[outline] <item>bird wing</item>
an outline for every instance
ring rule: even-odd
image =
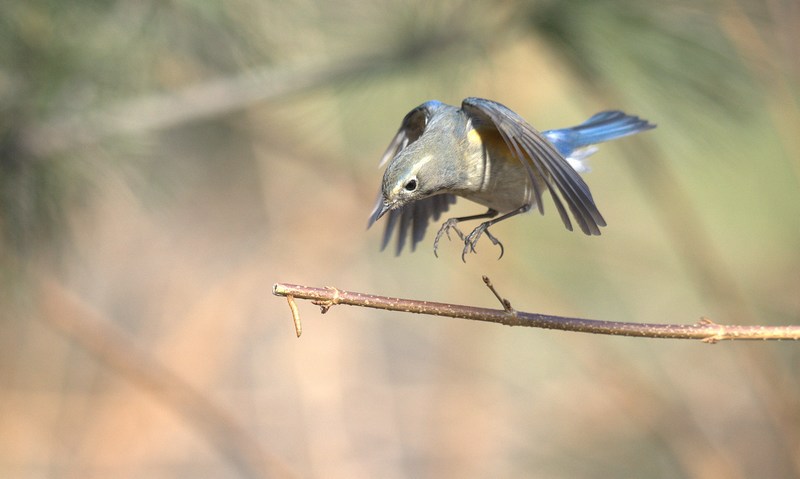
[[[404,118],[399,129],[381,158],[379,168],[384,166],[402,150],[415,141],[423,134],[431,113],[431,107],[434,102],[427,102],[410,111]]]
[[[526,166],[530,176],[538,209],[543,213],[541,183],[546,186],[567,229],[572,231],[572,223],[559,196],[565,201],[581,230],[588,235],[600,235],[599,227],[607,225],[594,202],[588,186],[551,143],[520,116],[502,104],[489,100],[478,98],[467,98],[462,103],[462,110],[473,119],[473,124],[478,128],[490,128],[498,132],[513,155]]]
[[[456,196],[451,194],[440,194],[410,203],[398,209],[389,211],[386,215],[387,219],[381,246],[381,250],[384,250],[392,238],[395,228],[399,228],[397,236],[396,250],[395,254],[400,256],[410,234],[411,241],[410,246],[411,251],[415,250],[416,246],[424,237],[429,222],[438,220],[442,213],[446,212],[451,204],[456,203]],[[378,202],[376,209],[381,206],[382,199],[379,194]]]

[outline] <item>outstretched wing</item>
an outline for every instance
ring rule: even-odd
[[[423,239],[429,222],[438,220],[441,214],[449,209],[449,205],[456,201],[456,196],[449,194],[443,194],[434,196],[408,204],[401,208],[388,212],[381,250],[385,249],[391,239],[396,228],[398,228],[396,255],[402,252],[407,240],[411,240],[410,245],[412,252],[418,243]],[[402,150],[422,136],[430,118],[436,108],[442,104],[437,101],[429,101],[410,111],[404,118],[398,131],[380,160],[380,167],[384,166],[396,156]],[[368,223],[368,229],[378,219],[382,206],[382,196],[379,192],[377,201]]]
[[[424,237],[428,224],[432,221],[437,221],[442,213],[446,212],[451,204],[455,203],[457,196],[450,194],[440,194],[410,203],[400,208],[387,213],[386,225],[380,250],[384,250],[392,238],[395,228],[398,230],[395,255],[400,255],[408,239],[412,240],[410,244],[411,252],[415,250],[416,246]],[[380,208],[382,200],[379,195],[378,203],[376,210]]]
[[[512,153],[526,166],[531,178],[537,206],[543,212],[541,184],[546,186],[567,229],[572,231],[572,223],[562,203],[563,198],[581,230],[588,235],[600,235],[599,227],[607,224],[597,208],[587,185],[579,175],[549,141],[517,114],[502,104],[489,100],[477,98],[466,98],[462,104],[462,110],[473,119],[473,124],[478,128],[492,128],[498,132]]]
[[[394,137],[380,160],[379,167],[383,167],[401,151],[411,143],[417,140],[424,132],[431,114],[435,102],[426,102],[410,111],[404,118],[398,131]]]

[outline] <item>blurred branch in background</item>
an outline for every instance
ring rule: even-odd
[[[772,125],[779,134],[786,156],[793,167],[796,182],[800,187],[800,137],[797,133],[800,129],[800,98],[798,98],[796,80],[800,74],[800,34],[796,28],[763,28],[756,24],[761,22],[746,12],[745,5],[735,1],[728,0],[726,9],[718,13],[720,26],[754,79],[770,94],[762,95],[771,116]],[[775,23],[782,26],[797,25],[800,20],[800,9],[796,4],[776,2],[769,2],[766,6]],[[789,58],[790,62],[782,61]]]
[[[285,97],[316,87],[327,86],[346,77],[368,71],[374,64],[374,59],[365,58],[360,60],[342,61],[326,65],[317,64],[292,68],[267,67],[235,76],[189,86],[178,91],[136,98],[118,104],[98,112],[86,112],[63,119],[51,120],[42,125],[31,126],[22,132],[22,144],[26,151],[36,157],[46,157],[76,148],[86,147],[117,136],[139,135],[180,126],[187,123],[215,118],[248,108],[259,102]]]
[[[170,408],[177,416],[181,416],[238,469],[243,477],[263,478],[270,477],[300,477],[291,467],[265,449],[233,416],[212,401],[207,395],[193,387],[150,355],[139,348],[121,331],[55,279],[42,277],[40,281],[39,301],[41,306],[41,320],[93,355],[100,364],[113,370],[137,387],[151,392],[156,399]]]

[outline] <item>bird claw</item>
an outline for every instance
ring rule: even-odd
[[[486,235],[494,245],[500,247],[500,253],[498,260],[502,258],[504,254],[504,246],[494,235],[489,232],[488,228],[489,224],[482,224],[477,227],[464,239],[465,245],[462,254],[462,261],[466,263],[466,256],[468,252],[477,253],[475,246],[481,236],[485,233]]]
[[[443,234],[447,235],[448,240],[451,240],[450,234],[449,232],[452,228],[463,242],[465,238],[464,235],[457,227],[458,222],[458,218],[451,218],[445,221],[438,231],[434,241],[434,254],[438,259],[438,253],[437,253],[439,241]]]

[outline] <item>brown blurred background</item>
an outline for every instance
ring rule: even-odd
[[[690,478],[800,477],[800,348],[794,342],[721,343],[620,338],[506,327],[338,306],[322,317],[308,302],[299,304],[306,333],[296,339],[285,300],[270,295],[273,282],[291,282],[397,296],[498,307],[479,277],[486,273],[518,310],[622,321],[691,323],[706,315],[719,323],[780,325],[800,322],[800,6],[797,1],[442,1],[97,1],[10,1],[0,17],[0,478],[306,477],[311,478],[407,477]],[[599,239],[565,231],[549,202],[544,218],[535,213],[503,223],[493,230],[507,248],[502,261],[487,240],[462,264],[459,243],[445,243],[434,259],[431,233],[416,252],[398,257],[378,250],[382,229],[364,230],[380,180],[377,161],[407,111],[429,98],[457,104],[468,95],[500,100],[542,130],[577,124],[601,109],[619,108],[656,122],[658,130],[601,147],[586,178],[609,225]],[[454,213],[481,213],[481,207],[461,200]]]

